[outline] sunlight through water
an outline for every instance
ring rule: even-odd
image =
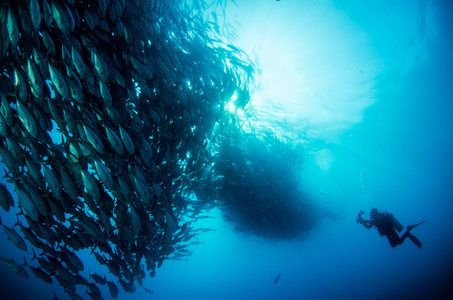
[[[332,1],[237,1],[239,8],[235,7],[235,11],[230,13],[237,23],[238,43],[250,56],[258,59],[261,71],[259,78],[261,85],[253,99],[253,105],[258,108],[268,101],[283,105],[282,116],[275,115],[275,111],[267,111],[270,116],[286,118],[293,128],[308,133],[310,138],[325,140],[335,142],[351,127],[362,121],[364,111],[376,101],[378,83],[391,73],[407,73],[413,66],[415,60],[419,60],[422,55],[423,47],[432,27],[429,8],[426,13],[421,10],[426,8],[415,5],[408,7],[398,4],[407,13],[403,16],[398,14],[399,8],[385,9],[385,5],[374,4],[376,8],[368,20],[359,7],[351,14],[348,1],[340,3]],[[390,54],[386,46],[391,38],[397,41]],[[381,24],[379,15],[385,15],[389,25]],[[421,22],[416,16],[421,12],[426,15]],[[364,22],[370,27],[374,25],[377,28],[364,28]],[[394,29],[395,22],[402,25]]]

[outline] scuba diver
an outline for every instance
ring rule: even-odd
[[[426,222],[426,221],[421,222],[415,225],[408,225],[405,233],[400,237],[396,231],[401,232],[403,227],[396,219],[391,213],[383,212],[379,212],[376,208],[372,208],[370,212],[370,220],[366,220],[361,217],[365,212],[360,211],[357,218],[357,223],[362,224],[365,228],[370,229],[375,226],[381,236],[386,236],[392,248],[396,247],[404,242],[407,237],[417,246],[421,248],[422,244],[419,239],[414,236],[410,231],[416,227]]]

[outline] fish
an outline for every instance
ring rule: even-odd
[[[65,35],[68,35],[70,30],[70,25],[69,18],[65,11],[59,4],[54,1],[53,0],[51,5],[52,13],[52,17],[56,24]]]
[[[68,70],[70,70],[69,72],[73,74],[71,77],[66,79],[71,92],[71,97],[78,103],[83,105],[85,102],[82,86],[79,80],[76,75],[75,75],[71,69]]]
[[[25,214],[32,220],[36,222],[40,221],[39,220],[39,213],[34,203],[31,199],[29,194],[21,189],[22,188],[18,188],[17,191],[18,198],[19,202],[19,204]]]
[[[31,114],[27,105],[18,99],[17,100],[16,105],[17,109],[17,113],[20,120],[27,131],[32,137],[37,138],[39,133],[38,130],[38,126],[36,123],[35,119],[32,114]]]
[[[53,84],[53,85],[60,95],[65,99],[69,99],[70,97],[70,92],[68,84],[62,73],[55,67],[50,64],[48,65],[49,69],[50,77]]]
[[[45,30],[41,31],[40,30],[42,37],[43,43],[45,47],[47,50],[47,54],[52,56],[55,55],[56,49],[55,44],[52,39],[50,34]],[[47,69],[50,64],[46,65]],[[49,70],[44,71],[47,72],[49,72]]]
[[[102,154],[104,149],[103,143],[102,142],[98,135],[92,128],[83,124],[83,128],[84,132],[86,135],[87,139],[93,147],[97,152]]]
[[[13,126],[13,115],[9,103],[5,94],[0,91],[1,104],[0,105],[0,112],[8,126]]]
[[[137,235],[140,233],[141,227],[140,218],[139,218],[137,213],[133,206],[129,206],[129,211],[132,227],[134,234]]]
[[[101,162],[95,159],[94,158],[94,163],[95,169],[98,175],[102,182],[108,189],[112,189],[114,188],[114,184],[113,179],[107,167]]]
[[[69,290],[67,291],[66,291],[69,295],[71,299],[72,300],[81,300],[85,299],[74,291]]]
[[[107,283],[110,293],[113,299],[114,298],[118,298],[119,290],[117,286],[116,286],[114,282],[110,281],[107,281]]]
[[[33,27],[35,31],[38,31],[40,28],[42,18],[41,17],[41,11],[37,0],[30,0],[30,6],[29,4],[30,10],[30,15]]]
[[[1,29],[0,57],[4,66],[0,96],[0,155],[6,171],[5,180],[14,186],[20,217],[16,225],[4,228],[8,237],[19,249],[32,248],[33,260],[22,266],[7,260],[12,271],[24,276],[29,271],[46,283],[57,282],[72,299],[81,299],[77,291],[86,287],[85,297],[101,300],[102,294],[96,284],[107,284],[112,298],[119,297],[119,289],[113,282],[119,280],[122,290],[133,293],[148,273],[153,278],[166,259],[180,259],[192,254],[186,248],[201,232],[191,228],[189,221],[179,225],[186,217],[195,220],[198,214],[213,203],[208,200],[194,205],[187,195],[206,194],[201,186],[216,161],[210,151],[219,152],[213,147],[221,137],[213,137],[215,128],[227,127],[222,109],[234,91],[247,90],[247,84],[240,72],[248,73],[250,64],[240,58],[241,51],[220,51],[212,45],[222,43],[220,38],[215,40],[208,35],[208,31],[215,35],[215,29],[192,15],[196,3],[180,5],[165,5],[164,0],[148,1],[98,0],[84,6],[73,0],[27,0],[0,7]],[[113,280],[107,280],[104,273],[88,274],[77,250],[91,249],[98,264],[107,267]],[[0,204],[7,214],[17,213],[14,200],[5,185],[0,185]]]
[[[126,199],[130,199],[131,193],[131,191],[128,184],[123,178],[119,177],[118,176],[119,190],[118,192],[117,190],[117,197],[119,198]],[[133,194],[133,191],[132,192]]]
[[[89,195],[97,202],[100,200],[100,191],[95,179],[93,177],[89,172],[83,169],[81,169],[81,174],[84,185],[86,188]]]
[[[22,232],[26,240],[28,240],[34,247],[42,249],[45,248],[45,244],[40,240],[30,228],[26,227],[21,224],[19,224],[21,232]],[[34,254],[34,249],[32,249],[32,250]],[[35,253],[34,256],[35,257],[36,257]]]
[[[49,284],[52,284],[53,282],[51,276],[44,271],[42,269],[31,266],[28,266],[28,267],[32,272],[35,276],[36,277],[40,279]]]
[[[123,155],[123,149],[124,151],[123,145],[120,139],[116,133],[109,127],[108,126],[104,126],[106,130],[107,138],[115,152],[119,154],[120,156]]]
[[[2,225],[9,240],[19,249],[23,251],[27,251],[27,246],[25,242],[15,230],[4,225],[0,218],[0,225]]]
[[[68,194],[69,195],[71,199],[76,200],[78,196],[77,190],[74,184],[73,185],[73,181],[68,173],[62,168],[60,168],[60,172],[61,182],[63,188],[67,195]]]
[[[9,212],[10,208],[13,207],[14,207],[14,201],[12,196],[4,183],[0,183],[0,204],[3,209],[7,212]],[[3,154],[2,157],[3,159]]]
[[[52,14],[52,10],[51,6],[48,1],[49,0],[43,0],[43,5],[42,3],[43,10],[43,14],[42,14],[44,21],[45,24],[47,28],[51,28],[52,24],[52,19],[53,21]]]
[[[72,47],[71,50],[71,57],[73,65],[75,69],[82,78],[86,77],[87,75],[87,68],[80,55],[79,52],[76,47]]]
[[[135,185],[136,189],[135,189],[138,193],[140,197],[143,201],[147,202],[151,199],[151,195],[146,185],[146,184],[136,177],[133,178]]]
[[[45,202],[41,195],[34,187],[30,186],[28,188],[28,193],[36,208],[41,216],[47,216],[48,212],[48,210]]]
[[[280,272],[275,278],[273,282],[274,285],[278,283],[280,279],[281,275]]]
[[[112,107],[112,97],[110,93],[109,89],[105,83],[101,80],[100,81],[100,91],[103,101],[104,99],[104,103],[108,109]]]
[[[105,62],[100,56],[94,48],[91,53],[92,61],[97,74],[99,76],[100,80],[105,82],[108,81],[108,71],[107,66]]]
[[[8,8],[7,17],[7,21],[6,23],[10,41],[13,48],[17,47],[19,42],[20,37],[20,33],[18,25],[15,14],[14,13],[11,8],[11,7]]]
[[[7,126],[6,122],[2,116],[0,114],[0,135],[4,137],[7,137],[8,135],[8,124]]]
[[[71,270],[75,273],[77,273],[84,270],[84,265],[83,263],[78,256],[67,248],[62,248],[62,255],[66,264],[70,270]]]
[[[29,92],[28,84],[26,80],[25,79],[24,75],[20,69],[16,68],[14,68],[14,84],[16,88],[16,93],[19,99],[23,101],[27,101],[28,100]]]
[[[28,274],[25,270],[24,268],[23,268],[12,259],[13,258],[9,259],[2,258],[0,257],[1,260],[5,263],[8,268],[9,269],[18,275],[25,278],[28,278]]]
[[[35,62],[30,58],[29,58],[27,62],[27,65],[28,77],[31,84],[31,88],[30,89],[35,98],[39,99],[43,99],[42,98],[44,94],[44,82],[37,66]],[[31,0],[33,1],[31,2],[35,1],[37,0]]]
[[[128,133],[120,126],[119,129],[121,139],[127,151],[132,155],[135,153],[135,147],[133,142]]]
[[[61,194],[61,186],[60,182],[52,170],[47,166],[43,164],[42,167],[44,175],[44,177],[52,193],[54,193],[57,198],[59,198]]]
[[[92,274],[90,274],[90,278],[91,276],[95,282],[99,284],[106,285],[107,283],[107,281],[104,274],[104,276],[101,276],[96,273]]]

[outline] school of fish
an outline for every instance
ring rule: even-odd
[[[82,299],[76,287],[84,286],[91,299],[103,299],[98,285],[107,285],[113,298],[119,297],[118,283],[125,292],[135,292],[137,282],[141,285],[146,275],[153,277],[165,260],[189,255],[187,248],[199,232],[190,225],[204,206],[200,201],[190,200],[197,181],[212,158],[207,146],[222,122],[233,122],[226,117],[225,105],[235,92],[241,95],[241,107],[245,106],[249,100],[248,83],[252,77],[253,69],[240,50],[214,37],[230,29],[218,24],[215,13],[205,14],[211,5],[223,7],[227,1],[219,0],[209,4],[204,1],[148,0],[13,0],[0,2],[0,154],[6,173],[4,178],[8,184],[0,184],[0,204],[5,211],[18,211],[15,226],[2,225],[9,240],[20,250],[34,255],[23,263],[2,257],[8,268],[20,276],[27,277],[31,274],[50,284],[57,281],[72,299]],[[115,280],[107,280],[104,274],[92,274],[88,279],[80,274],[86,268],[76,252],[88,248],[99,264],[106,266]]]
[[[199,186],[195,191],[198,198],[215,200],[222,212],[223,218],[230,223],[235,231],[252,234],[268,241],[296,240],[304,237],[306,233],[313,229],[322,216],[321,210],[315,204],[303,185],[304,180],[303,176],[304,144],[298,142],[290,143],[271,132],[252,130],[238,131],[233,124],[222,136],[218,138],[213,150],[216,154],[212,159],[212,163],[204,171],[207,176],[201,176],[198,181]]]

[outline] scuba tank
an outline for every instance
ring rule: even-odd
[[[382,213],[387,217],[389,221],[395,229],[399,232],[401,232],[403,229],[404,228],[398,220],[394,217],[392,213],[384,212]]]

